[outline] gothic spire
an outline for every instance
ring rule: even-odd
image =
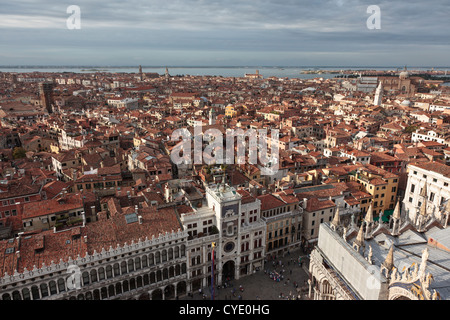
[[[427,215],[427,199],[425,198],[421,205],[419,212],[420,215],[425,216]]]
[[[421,191],[420,196],[426,198],[427,198],[427,184],[425,181],[425,184]]]
[[[394,210],[393,215],[392,214],[393,219],[400,220],[401,216],[400,209],[400,204],[398,200]]]
[[[339,226],[340,222],[339,213],[339,208],[337,207],[333,220],[331,224],[332,224],[332,227],[333,225],[335,229]]]
[[[394,258],[393,253],[394,249],[394,245],[391,245],[390,249],[389,250],[388,254],[384,262],[383,261],[383,266],[389,271],[391,271],[394,266]]]
[[[367,224],[372,223],[373,223],[373,206],[372,202],[371,202],[365,217],[365,219],[364,219]]]
[[[363,223],[362,225],[361,223],[361,226],[357,235],[355,242],[359,247],[363,246],[364,242]]]

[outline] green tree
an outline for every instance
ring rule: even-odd
[[[13,157],[14,159],[18,159],[26,157],[26,150],[24,148],[20,147],[15,147],[13,151]]]
[[[407,133],[410,133],[415,132],[418,127],[413,125],[406,127],[404,131]]]

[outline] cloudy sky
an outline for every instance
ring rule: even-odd
[[[0,9],[0,65],[102,65],[127,66],[140,64],[144,66],[375,66],[450,66],[450,4],[448,0],[411,1],[359,0],[162,0],[99,1],[15,0],[2,3]],[[366,11],[371,4],[380,7],[380,29],[369,29],[366,22],[372,14]],[[74,14],[66,10],[71,4],[80,7],[80,29],[68,29],[67,20]]]

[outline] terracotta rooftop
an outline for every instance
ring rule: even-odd
[[[54,199],[42,200],[37,204],[33,202],[23,204],[23,219],[28,219],[40,216],[46,216],[44,215],[54,214],[71,210],[78,209],[82,210],[83,204],[80,194],[74,195],[68,195],[63,198],[59,197],[60,198]]]
[[[59,263],[60,259],[67,262],[69,258],[75,259],[79,256],[84,257],[86,253],[93,254],[94,250],[99,253],[102,249],[109,250],[111,245],[114,249],[119,243],[122,247],[125,243],[137,242],[146,238],[150,239],[166,232],[177,231],[182,228],[172,207],[158,210],[152,207],[138,209],[138,213],[142,218],[142,224],[134,220],[127,221],[124,214],[119,214],[111,218],[90,223],[83,227],[79,227],[55,233],[51,230],[41,232],[37,234],[27,234],[21,237],[20,248],[17,238],[0,241],[0,277],[4,276],[6,271],[11,276],[17,267],[18,272],[23,272],[25,268],[32,270],[34,266],[41,267],[43,263],[49,266],[52,262]],[[124,208],[124,212],[134,212],[134,207]],[[17,258],[16,251],[20,251],[20,259]]]
[[[426,162],[422,163],[416,163],[413,165],[422,169],[432,171],[436,173],[438,173],[448,178],[450,178],[450,166],[437,162]]]
[[[265,194],[267,195],[262,195],[257,197],[261,202],[261,211],[264,211],[283,206],[285,206],[285,203],[274,196],[270,194]]]

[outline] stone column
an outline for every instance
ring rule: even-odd
[[[173,282],[174,290],[174,296],[176,300],[177,294],[177,286],[178,282],[174,283]]]
[[[308,293],[308,298],[311,298],[312,284],[310,279],[308,279],[309,290]]]

